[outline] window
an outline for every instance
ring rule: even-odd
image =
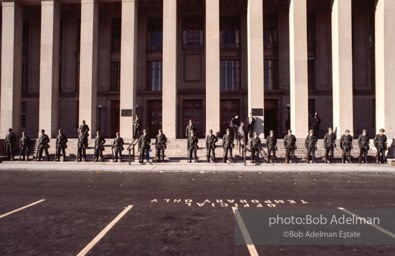
[[[162,61],[152,61],[150,62],[149,63],[149,90],[154,92],[158,92],[162,91]]]
[[[162,25],[162,20],[160,19],[151,19],[149,20],[148,21],[148,39],[147,37],[148,49],[150,51],[162,51],[163,38]]]
[[[119,91],[120,89],[120,62],[118,61],[112,61],[111,64],[111,79],[110,90],[113,91]]]
[[[24,101],[22,101],[21,112],[21,124],[22,128],[25,128],[26,126],[26,115],[27,117],[26,110],[26,102]]]
[[[274,59],[269,59],[264,61],[264,89],[267,90],[274,90],[278,88],[278,61]]]
[[[264,46],[266,51],[268,50],[277,48],[277,15],[275,14],[269,14],[265,16],[264,25]]]
[[[111,51],[114,53],[118,53],[120,52],[121,42],[121,18],[119,17],[114,17],[113,19],[112,17],[111,36]]]
[[[316,66],[315,59],[309,59],[308,62],[308,86],[309,90],[315,90],[316,88],[316,69],[315,64]]]
[[[228,49],[239,49],[240,47],[240,18],[237,16],[223,16],[220,20],[220,42],[221,48]]]
[[[197,49],[203,48],[204,44],[203,27],[203,23],[202,18],[198,17],[189,17],[183,19],[183,48],[186,49],[190,48],[194,49],[199,48]]]
[[[240,77],[240,62],[237,60],[221,60],[220,65],[220,82],[221,90],[224,91],[232,91],[237,90],[239,89]]]

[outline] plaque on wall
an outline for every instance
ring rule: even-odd
[[[133,117],[133,110],[131,109],[121,109],[121,117]]]
[[[253,108],[251,111],[252,115],[255,116],[263,116],[264,114],[264,110],[260,108]]]

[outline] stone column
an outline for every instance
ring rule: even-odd
[[[206,56],[206,117],[206,132],[212,129],[214,133],[220,130],[220,0],[206,0],[206,42],[205,46]]]
[[[40,60],[40,87],[39,110],[39,129],[45,129],[48,135],[56,138],[58,126],[58,107],[59,85],[59,56],[60,24],[60,7],[58,2],[53,0],[43,0],[41,4],[41,37]]]
[[[85,120],[87,125],[91,128],[90,136],[94,135],[97,128],[96,125],[97,99],[97,54],[98,32],[98,0],[81,0],[81,21],[80,64],[80,77],[79,100],[79,121]]]
[[[120,96],[120,106],[121,110],[120,121],[120,134],[125,138],[133,138],[133,116],[137,114],[135,106],[136,104],[136,81],[135,77],[136,67],[136,44],[137,40],[136,36],[137,22],[137,4],[135,0],[122,0],[122,22],[121,29],[122,27],[121,40],[121,73]]]
[[[264,54],[263,31],[264,31],[263,24],[263,0],[248,0],[247,11],[247,31],[248,53],[248,111],[252,113],[256,120],[254,130],[259,134],[264,132],[264,92]]]
[[[169,138],[176,138],[177,110],[177,81],[176,77],[177,71],[177,46],[176,48],[177,40],[177,0],[163,0],[163,55],[162,64],[163,70],[162,99],[162,127],[163,131],[167,136]]]
[[[23,12],[22,7],[18,2],[15,1],[11,2],[2,2],[2,21],[1,68],[1,104],[0,135],[3,139],[7,133],[9,128],[13,128],[17,134],[21,132],[21,86],[22,80],[22,40],[23,18]]]
[[[354,134],[353,129],[353,82],[352,59],[352,0],[334,0],[332,7],[332,55],[333,89],[333,128],[338,128],[338,134],[343,134],[346,129],[350,130],[351,134]]]
[[[309,126],[308,115],[308,70],[307,68],[308,64],[307,41],[307,15],[306,0],[291,0],[290,3],[289,19],[290,39],[290,101],[291,123],[291,128],[297,138],[304,138],[307,134]]]
[[[389,0],[379,0],[376,7],[375,30],[376,68],[376,129],[384,128],[386,130],[388,138],[395,138],[395,108],[393,104],[395,95],[395,49],[394,45],[395,39],[395,32],[393,24],[395,24],[395,1]],[[389,145],[392,143],[389,140]]]

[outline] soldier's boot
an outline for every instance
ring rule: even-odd
[[[360,156],[358,162],[360,165],[362,161],[361,157]]]
[[[344,165],[345,162],[345,158],[343,154],[342,156],[342,162]]]

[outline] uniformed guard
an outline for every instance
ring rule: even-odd
[[[88,137],[86,137],[86,133],[82,132],[79,132],[78,140],[77,145],[77,162],[84,161],[86,161],[86,150],[88,146]]]
[[[233,135],[230,134],[230,130],[229,127],[226,131],[226,133],[223,137],[223,148],[224,152],[223,161],[225,164],[228,159],[228,153],[230,162],[234,163],[232,152],[234,145],[234,139]]]
[[[58,135],[56,139],[56,148],[55,161],[60,161],[60,157],[63,156],[63,159],[61,160],[65,161],[66,157],[65,149],[67,148],[67,144],[68,140],[62,129],[59,129],[58,131]]]
[[[38,152],[37,150],[38,156],[36,156],[36,161],[41,161],[43,152],[44,152],[47,158],[47,161],[50,161],[50,158],[48,150],[50,146],[49,145],[50,140],[48,136],[45,134],[45,130],[43,128],[41,131],[41,136],[39,137],[38,148]]]
[[[155,142],[156,154],[156,158],[157,162],[158,162],[162,161],[165,162],[165,150],[167,147],[167,138],[164,133],[163,135],[162,129],[159,129],[158,132],[158,136],[157,134]]]
[[[240,125],[240,120],[238,115],[237,115],[233,117],[230,121],[229,127],[233,129],[233,140],[236,140],[237,141],[238,130]]]
[[[348,163],[351,163],[351,151],[353,147],[352,142],[353,144],[353,138],[350,134],[350,131],[347,129],[345,132],[344,136],[343,134],[340,140],[340,146],[342,150],[342,163],[345,163],[346,160],[346,158]]]
[[[255,119],[252,114],[252,113],[249,114],[248,123],[247,129],[248,131],[248,135],[251,139],[253,136],[253,132],[255,124]]]
[[[379,134],[376,135],[374,139],[374,144],[377,150],[376,157],[376,162],[377,164],[386,162],[385,157],[385,152],[387,148],[387,138],[385,134],[385,131],[382,127],[379,131]]]
[[[274,134],[274,131],[272,130],[270,130],[270,133],[266,140],[267,150],[268,150],[267,163],[270,163],[271,159],[270,160],[272,153],[273,155],[273,156],[274,162],[272,159],[272,163],[273,162],[277,163],[276,153],[277,147],[277,139]]]
[[[26,132],[24,130],[22,133],[22,136],[20,140],[20,155],[19,159],[28,161],[29,159],[29,147],[31,143],[31,141],[29,137],[28,137]]]
[[[296,142],[296,138],[292,133],[292,129],[291,131],[289,128],[288,133],[284,138],[284,146],[286,150],[285,161],[287,163],[289,163],[289,159],[291,155],[292,161],[292,163],[295,163],[295,150],[297,149]]]
[[[6,160],[10,160],[14,161],[14,157],[15,147],[16,137],[14,133],[12,128],[10,128],[7,133],[5,139],[5,150]]]
[[[254,132],[253,136],[250,143],[251,151],[251,162],[254,163],[259,164],[259,156],[261,149],[261,140],[259,137],[257,132]]]
[[[359,159],[359,163],[362,163],[362,157],[365,164],[369,163],[368,162],[367,159],[369,148],[370,150],[369,144],[370,144],[369,140],[370,140],[369,136],[367,135],[367,131],[368,130],[364,129],[358,138],[358,145],[360,150]]]
[[[189,120],[189,122],[187,126],[186,127],[185,131],[185,135],[187,139],[187,148],[189,153],[189,147],[190,149],[189,141],[191,140],[189,140],[191,133],[191,131],[193,131],[195,135],[196,133],[196,127],[194,125],[192,120]]]
[[[334,150],[336,146],[336,130],[334,133],[333,130],[330,126],[328,129],[328,133],[325,134],[324,139],[325,157],[325,163],[327,163],[329,154],[330,154],[330,158],[329,163],[332,163],[334,160]]]
[[[195,134],[193,130],[192,130],[190,135],[188,145],[189,143],[189,162],[190,164],[192,162],[192,158],[194,158],[194,162],[197,163],[197,156],[198,142],[198,138]]]
[[[97,130],[95,139],[94,154],[94,160],[95,162],[99,161],[103,162],[104,159],[103,158],[104,145],[106,141],[105,141],[104,137],[100,134],[100,131],[98,131]]]
[[[207,162],[210,163],[210,159],[214,164],[215,160],[215,151],[216,145],[215,145],[218,140],[217,136],[213,134],[213,130],[211,129],[210,128],[209,133],[206,138],[206,152]]]
[[[148,162],[148,156],[150,148],[150,138],[148,137],[146,129],[144,129],[143,132],[138,141],[139,155],[139,162],[143,164],[144,158],[146,158]]]
[[[314,131],[315,130],[311,129],[305,140],[305,146],[307,151],[306,158],[306,163],[309,163],[310,161],[310,156],[311,158],[313,163],[317,163],[315,159],[315,154],[317,141],[317,137],[315,136]]]
[[[113,147],[113,160],[114,162],[118,162],[118,159],[121,163],[122,161],[122,152],[124,149],[123,144],[124,146],[124,141],[122,137],[121,137],[119,132],[116,133],[116,138],[114,139],[112,149]]]
[[[244,122],[241,122],[238,130],[238,134],[237,139],[238,137],[239,151],[240,149],[240,142],[242,142],[241,145],[246,146],[248,142],[248,129],[245,125]]]
[[[136,140],[138,140],[141,135],[141,131],[142,127],[141,121],[138,116],[139,115],[135,115],[135,120],[133,122],[133,138]]]
[[[89,132],[90,130],[88,125],[87,125],[85,120],[83,120],[81,125],[79,127],[78,132],[82,134],[83,134],[84,137],[88,138],[89,136]]]

